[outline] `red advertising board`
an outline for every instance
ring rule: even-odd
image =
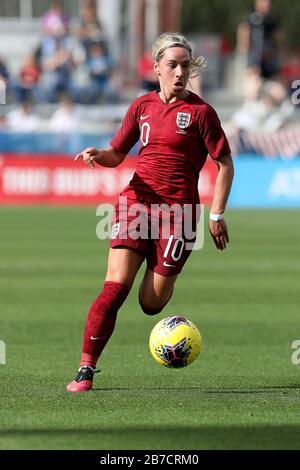
[[[22,156],[9,154],[10,155],[0,155],[0,204],[63,204],[67,205],[96,204],[104,202],[114,202],[124,187],[128,184],[134,171],[136,162],[135,158],[129,157],[118,168],[104,168],[98,167],[93,171],[81,163],[75,163],[69,158],[65,156],[46,156],[26,155]],[[201,198],[201,202],[207,204],[211,203],[217,171],[215,164],[209,160],[202,171],[199,185]]]

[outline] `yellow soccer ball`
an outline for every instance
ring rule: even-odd
[[[192,322],[181,316],[175,316],[171,317],[167,317],[156,324],[151,333],[149,343],[150,351],[154,359],[161,365],[171,368],[180,368],[188,366],[197,358],[201,351],[202,343],[201,335],[199,330]]]

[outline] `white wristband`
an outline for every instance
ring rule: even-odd
[[[216,214],[210,213],[210,220],[214,221],[216,222],[224,219],[224,215],[222,214]]]

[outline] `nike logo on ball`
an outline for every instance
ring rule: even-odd
[[[166,262],[165,262],[162,264],[166,267],[170,267],[174,268],[177,266],[169,264]]]

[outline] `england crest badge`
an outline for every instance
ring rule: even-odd
[[[191,122],[191,114],[187,113],[177,113],[177,119],[176,121],[177,125],[180,129],[184,129],[188,128]]]

